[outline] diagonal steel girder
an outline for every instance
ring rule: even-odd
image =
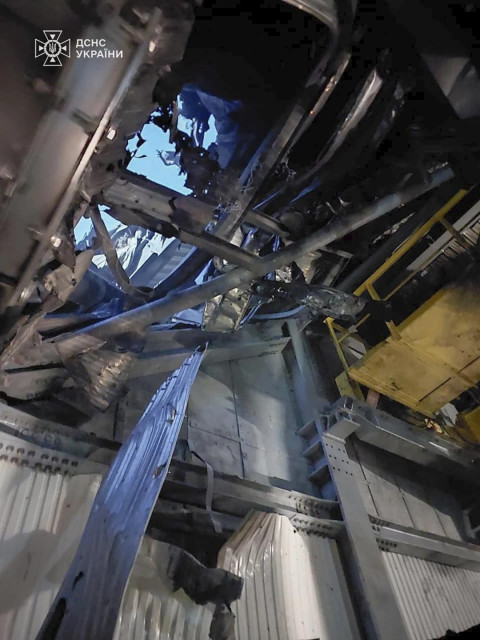
[[[369,204],[359,212],[344,219],[339,219],[332,224],[315,232],[309,236],[267,256],[258,259],[253,270],[239,267],[199,285],[178,292],[174,290],[164,298],[125,312],[72,334],[61,336],[54,341],[62,359],[68,358],[87,350],[100,346],[109,338],[131,332],[143,333],[146,327],[156,322],[161,322],[184,309],[190,308],[236,287],[242,286],[266,274],[291,263],[303,255],[320,249],[351,232],[375,220],[396,208],[414,199],[449,180],[453,177],[453,172],[448,166],[433,172],[429,183],[420,183],[412,185]]]

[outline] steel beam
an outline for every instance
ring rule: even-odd
[[[110,186],[103,193],[103,202],[110,206],[116,207],[120,214],[122,209],[128,210],[126,215],[141,214],[145,221],[150,220],[151,224],[166,222],[172,224],[172,215],[174,211],[170,202],[178,200],[182,204],[192,203],[196,211],[196,221],[201,225],[205,226],[213,217],[215,207],[188,196],[184,196],[169,188],[157,184],[146,178],[125,172]],[[284,238],[288,238],[290,234],[279,222],[267,215],[250,209],[246,213],[245,222],[265,231]]]
[[[225,240],[206,231],[196,233],[184,230],[180,230],[178,234],[179,239],[183,242],[197,247],[212,256],[217,256],[225,260],[229,263],[251,270],[255,270],[260,262],[260,258],[237,246]]]
[[[174,370],[195,346],[209,344],[204,359],[204,363],[214,363],[280,353],[291,340],[280,336],[269,339],[265,339],[245,336],[239,339],[236,334],[232,335],[215,332],[205,332],[200,330],[182,330],[170,332],[155,332],[160,334],[173,333],[178,335],[177,339],[173,335],[170,340],[162,341],[161,336],[157,336],[157,347],[155,337],[149,331],[145,350],[133,364],[128,378],[141,377]],[[181,346],[177,340],[183,340],[190,342],[196,334],[198,343]],[[194,335],[182,337],[181,334],[190,332]]]
[[[472,463],[480,459],[480,455],[475,451],[466,447],[452,439],[442,437],[432,431],[420,429],[358,400],[344,396],[332,406],[330,414],[334,419],[336,415],[348,418],[358,425],[356,436],[363,441],[424,466],[433,467],[441,471],[475,483],[479,482],[478,476]]]
[[[446,538],[404,527],[372,518],[372,527],[380,549],[389,552],[416,557],[429,561],[470,570],[480,572],[480,547],[476,545]]]
[[[3,458],[26,467],[41,468],[49,472],[71,474],[93,472],[102,473],[111,462],[120,447],[119,443],[95,437],[77,429],[39,419],[24,413],[17,409],[0,405],[0,448]],[[221,523],[225,535],[229,534],[252,509],[274,512],[287,517],[297,528],[332,538],[340,538],[345,530],[343,521],[339,520],[340,512],[339,504],[335,501],[320,499],[302,493],[260,484],[223,473],[214,473],[212,506],[215,519]],[[154,527],[191,531],[194,524],[206,535],[218,536],[212,525],[211,516],[205,508],[208,478],[205,467],[172,458],[160,498],[153,510],[150,526]],[[370,517],[372,531],[380,550],[416,557],[446,565],[461,567],[480,573],[480,547],[463,541],[453,540]],[[173,515],[166,523],[167,514]]]
[[[169,295],[165,298],[123,313],[70,335],[61,337],[55,340],[63,358],[71,357],[82,350],[99,346],[105,339],[131,331],[141,331],[151,324],[166,320],[179,311],[202,303],[207,300],[231,290],[279,268],[290,264],[305,254],[319,249],[378,218],[395,208],[419,196],[451,178],[453,174],[450,168],[443,168],[433,174],[429,184],[417,184],[385,197],[367,206],[363,210],[344,219],[340,219],[327,227],[319,230],[309,236],[265,257],[259,258],[254,271],[239,267],[199,285]]]
[[[0,403],[0,431],[11,436],[40,447],[74,456],[80,459],[109,464],[120,446],[118,443],[91,435],[82,430],[31,415],[19,409]]]
[[[28,456],[28,442],[39,450],[45,461],[58,453],[65,454],[77,461],[70,473],[89,473],[90,462],[94,462],[96,471],[103,465],[102,472],[112,461],[122,445],[117,442],[96,437],[76,428],[40,419],[8,406],[0,404],[0,443],[8,441],[13,457],[19,457],[21,465],[35,468],[36,458]],[[334,501],[321,499],[298,492],[258,483],[223,473],[215,473],[213,503],[213,510],[242,518],[252,509],[263,509],[291,517],[295,516],[334,521],[339,513],[338,504]],[[172,458],[161,496],[173,502],[201,507],[205,505],[208,477],[205,467]],[[21,448],[24,454],[17,453]]]
[[[339,421],[341,435],[337,436],[332,432],[323,432],[322,437],[324,452],[328,461],[331,476],[337,491],[350,549],[353,555],[355,568],[358,574],[364,608],[376,640],[407,640],[409,635],[389,579],[384,562],[359,490],[343,435],[348,435],[351,431],[351,424],[344,425]]]
[[[126,57],[91,64],[87,59],[74,59],[69,67],[57,92],[61,98],[43,120],[16,183],[22,187],[15,190],[2,215],[1,228],[4,242],[16,247],[16,251],[6,254],[1,269],[5,274],[19,278],[5,303],[10,306],[24,303],[22,293],[34,275],[51,244],[52,238],[78,191],[80,181],[113,115],[145,60],[150,56],[149,45],[159,26],[161,10],[155,9],[140,42],[135,48],[134,37],[115,16],[103,25],[90,27],[85,34],[90,39],[106,38],[108,42],[114,42]],[[38,212],[35,221],[40,235],[35,238],[31,232],[31,219],[25,219],[33,211]],[[19,237],[22,241],[19,250]]]

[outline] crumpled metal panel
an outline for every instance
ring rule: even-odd
[[[203,329],[207,331],[217,331],[224,332],[237,330],[243,317],[247,309],[251,296],[250,292],[239,288],[235,288],[223,295],[214,297],[206,302],[203,319]]]
[[[480,623],[480,574],[469,570],[444,565],[408,556],[383,551],[383,556],[389,577],[396,595],[408,630],[412,640],[425,640],[443,636],[449,628],[458,632]]]
[[[24,466],[24,457],[34,460],[42,456],[25,442],[19,447],[5,441],[3,434],[0,440],[0,574],[0,639],[5,640],[29,640],[35,637],[55,596],[64,574],[73,557],[100,482],[99,474],[81,475],[70,477],[62,473],[49,473]],[[49,460],[41,460],[33,463],[39,465],[48,464],[62,467],[68,465],[68,456],[58,455],[57,462],[51,451],[44,450],[43,456],[50,455]],[[12,463],[12,459],[19,459],[19,464]],[[64,457],[67,464],[61,464]]]
[[[244,587],[240,600],[231,604],[236,617],[236,640],[309,640],[313,638],[352,640],[360,638],[335,541],[297,531],[287,517],[275,514],[254,513],[221,549],[218,565],[244,578]]]

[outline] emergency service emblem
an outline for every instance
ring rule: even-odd
[[[35,59],[41,56],[45,56],[45,60],[43,66],[62,66],[61,56],[69,58],[70,56],[70,38],[63,41],[60,40],[62,32],[61,30],[44,30],[45,41],[35,39]]]

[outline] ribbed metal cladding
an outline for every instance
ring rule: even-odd
[[[204,606],[195,604],[182,589],[172,592],[166,581],[166,567],[160,565],[166,558],[158,553],[164,544],[145,536],[134,566],[122,603],[113,640],[208,640],[214,605],[208,604]]]
[[[336,541],[308,534],[294,528],[288,518],[275,514],[254,512],[225,544],[219,555],[219,566],[243,577],[245,582],[240,600],[231,604],[236,617],[235,624],[236,640],[310,640],[314,638],[325,640],[358,640],[359,634],[338,553]]]
[[[480,623],[480,573],[427,561],[417,558],[383,551],[384,561],[412,640],[425,640],[439,637],[445,634],[447,630],[460,631]]]
[[[20,466],[4,459],[0,463],[0,639],[5,640],[27,640],[34,638],[58,590],[59,585],[78,543],[100,480],[98,475],[89,475],[70,477],[60,473],[49,473]]]
[[[88,474],[71,477],[62,473],[55,474],[20,466],[4,459],[0,459],[0,640],[34,640],[56,594],[75,553],[101,479],[98,474]],[[208,637],[214,606],[196,606],[181,589],[172,594],[162,578],[156,564],[158,549],[162,544],[145,536],[125,594],[114,640],[204,640]],[[10,457],[19,455],[9,441]],[[27,455],[28,444],[23,443]],[[4,443],[0,451],[6,451]]]

